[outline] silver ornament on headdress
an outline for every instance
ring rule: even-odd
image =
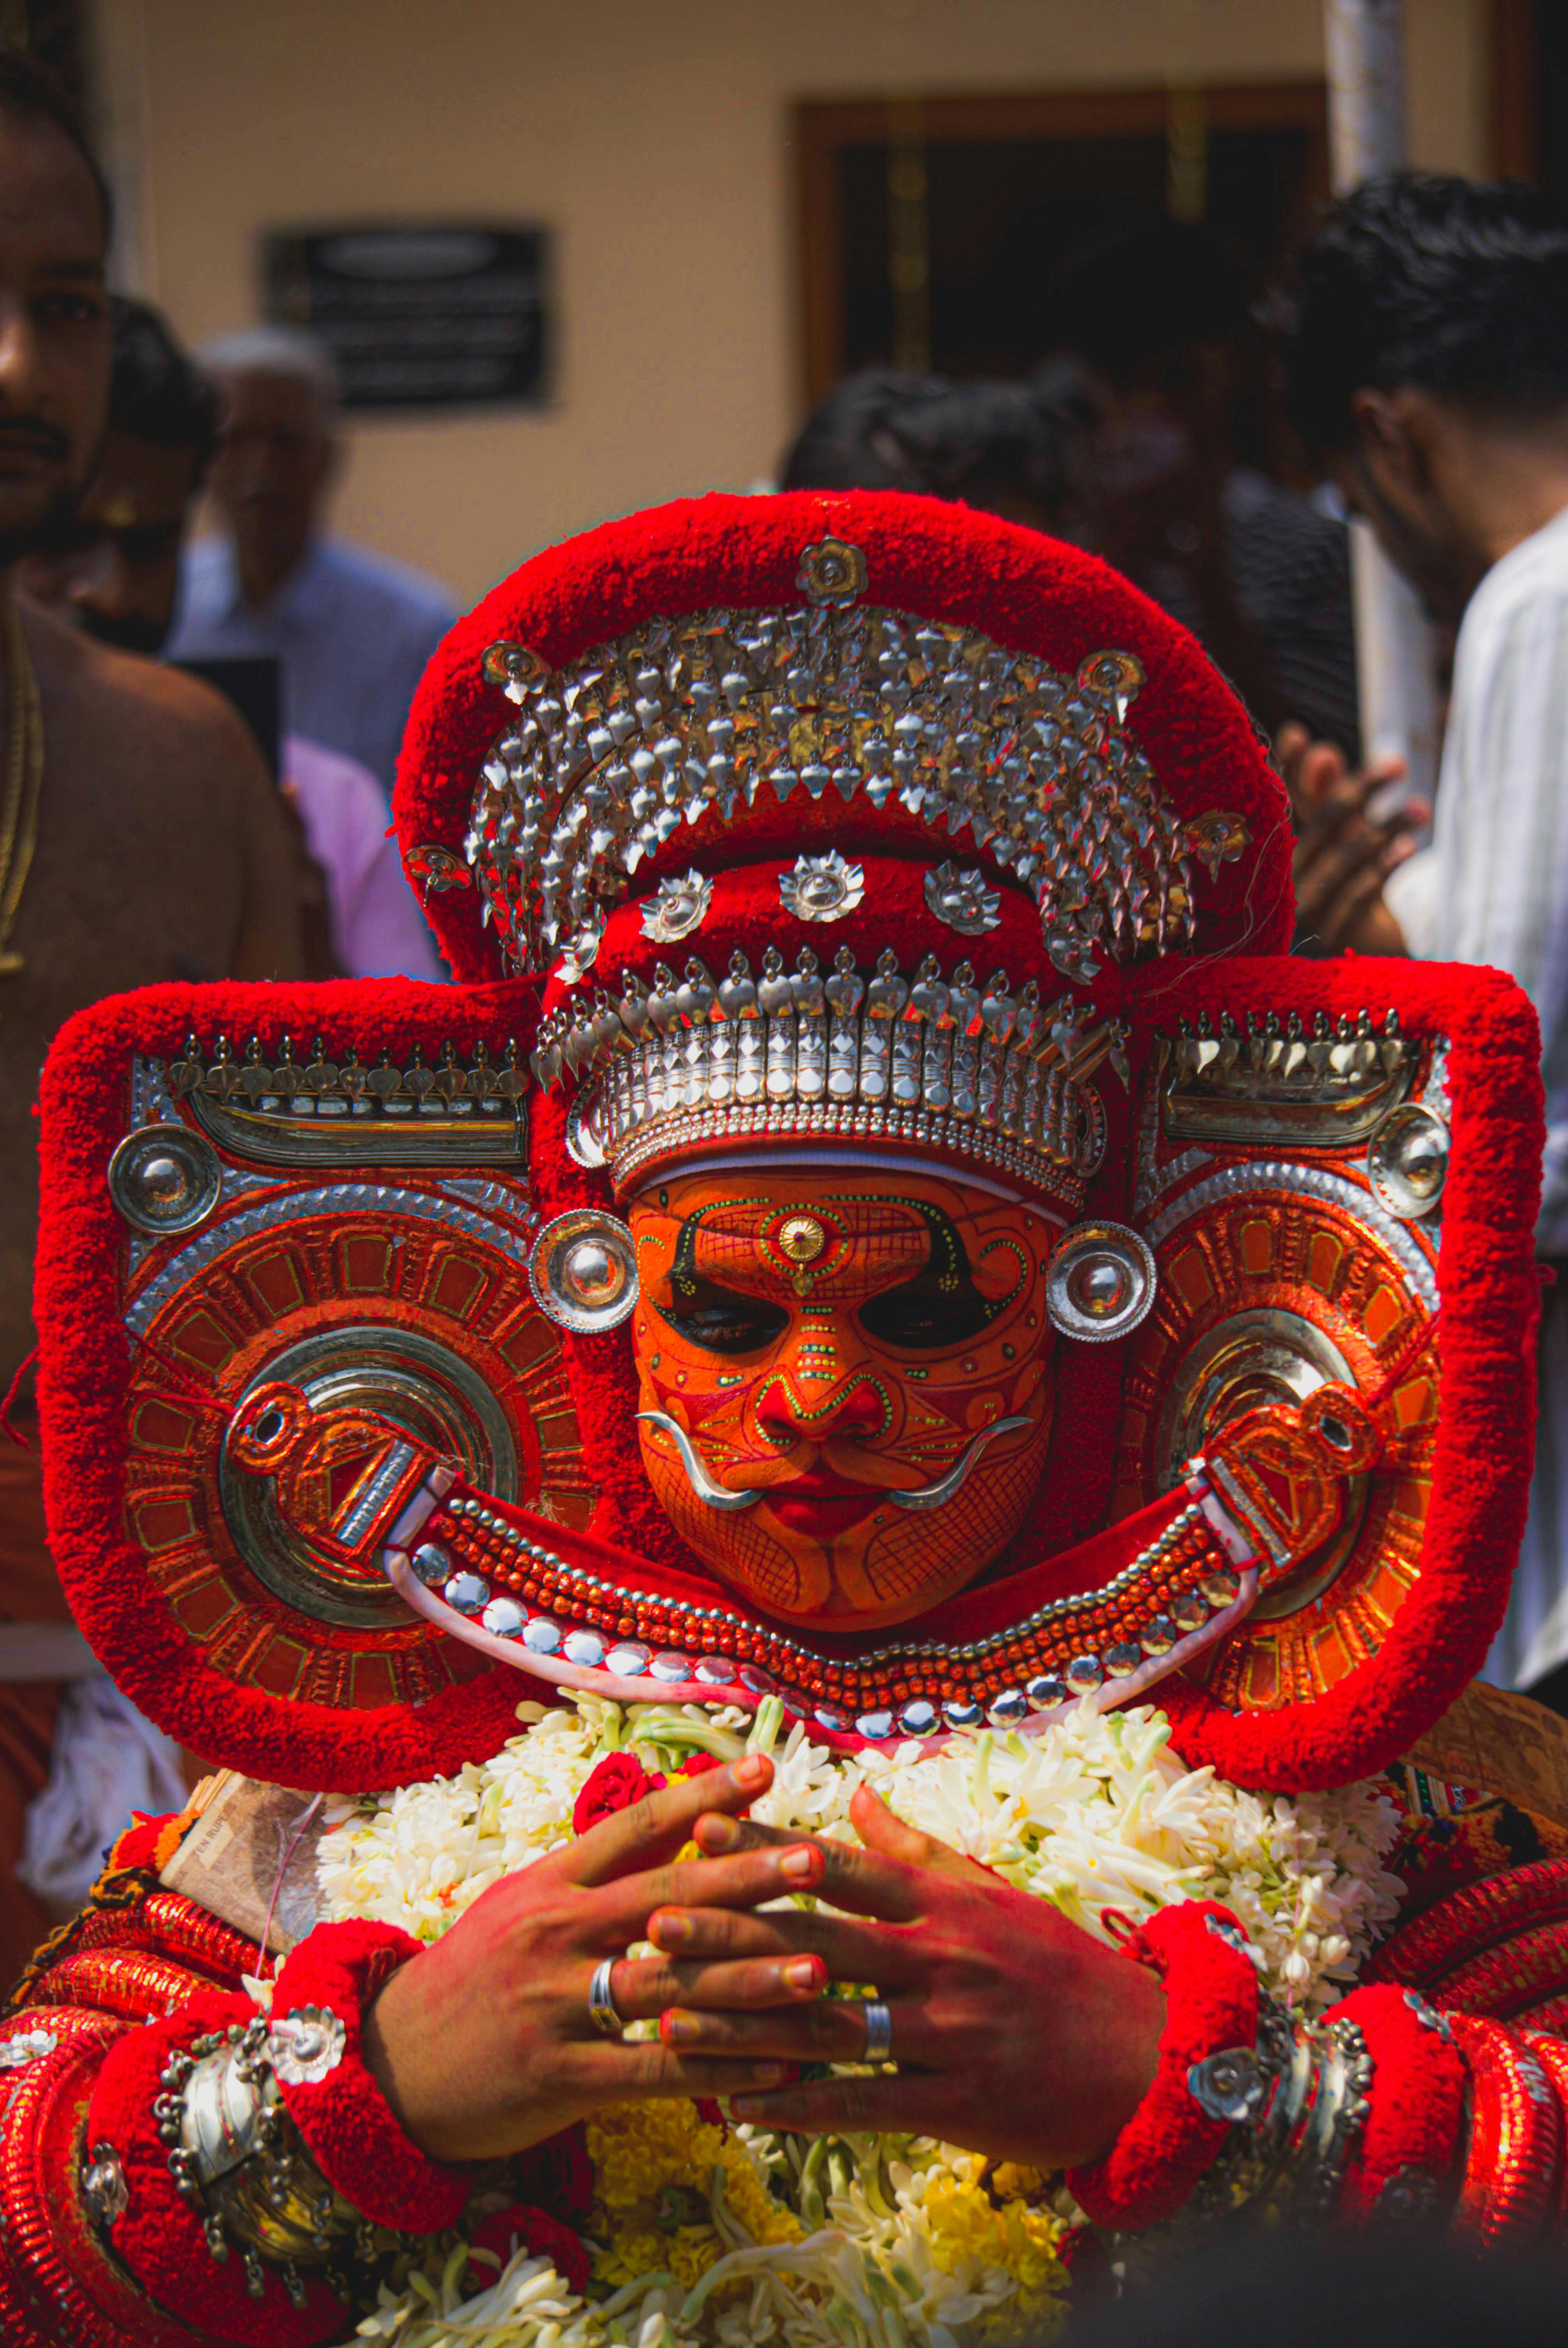
[[[657,943],[669,943],[677,942],[702,925],[712,900],[712,880],[693,868],[681,876],[670,876],[661,880],[652,898],[646,901],[641,910],[642,934]]]
[[[863,866],[847,862],[835,850],[821,855],[801,855],[791,871],[779,878],[779,898],[786,910],[802,921],[829,923],[844,918],[861,905],[865,893],[865,878]]]
[[[979,936],[1000,925],[1000,891],[988,887],[981,870],[974,868],[961,870],[950,860],[925,875],[924,900],[934,917],[961,935]]]

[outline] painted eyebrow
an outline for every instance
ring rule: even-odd
[[[103,258],[77,257],[62,259],[46,263],[41,273],[51,278],[68,278],[102,283],[106,273],[106,263]]]

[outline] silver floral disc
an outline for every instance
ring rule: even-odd
[[[1450,1151],[1450,1136],[1446,1125],[1433,1111],[1419,1104],[1407,1103],[1393,1109],[1380,1125],[1368,1149],[1368,1176],[1376,1198],[1388,1212],[1401,1220],[1418,1220],[1436,1210],[1445,1187]]]
[[[332,2009],[302,2006],[272,2023],[267,2042],[275,2074],[287,2085],[315,2084],[329,2075],[341,2063],[346,2044],[346,2026]]]
[[[1124,1336],[1141,1324],[1152,1308],[1158,1290],[1155,1260],[1143,1239],[1127,1227],[1109,1220],[1080,1223],[1062,1236],[1049,1262],[1046,1285],[1047,1312],[1060,1333],[1085,1342],[1106,1342]]]
[[[641,917],[643,934],[656,942],[671,944],[701,927],[712,903],[712,880],[693,868],[682,875],[661,879],[653,897],[643,905]]]
[[[532,1241],[528,1261],[528,1278],[535,1299],[550,1319],[568,1330],[590,1334],[613,1329],[629,1317],[637,1302],[638,1280],[632,1237],[626,1224],[607,1212],[579,1208],[553,1218]]]
[[[961,870],[949,860],[926,874],[924,884],[925,901],[935,918],[963,936],[979,936],[1000,925],[1000,891],[987,887],[982,871],[977,868]]]
[[[780,898],[786,910],[803,922],[831,922],[845,918],[860,905],[865,894],[864,867],[847,862],[835,850],[822,855],[798,857],[792,871],[781,876],[779,882]]]
[[[216,1154],[203,1136],[179,1123],[159,1123],[143,1127],[125,1137],[113,1154],[107,1175],[112,1200],[125,1221],[153,1237],[189,1231],[206,1221],[220,1201],[222,1177]]]

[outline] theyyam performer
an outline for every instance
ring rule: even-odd
[[[1541,1114],[1533,1014],[1504,977],[1430,965],[1291,962],[1286,804],[1247,716],[1190,637],[1102,564],[1031,532],[921,499],[804,496],[689,502],[606,527],[526,564],[447,638],[415,705],[396,802],[405,858],[460,983],[159,987],[95,1007],[63,1032],[44,1082],[40,1397],[52,1540],[79,1622],[132,1697],[216,1768],[182,1818],[139,1823],[115,1847],[90,1908],[39,1953],[0,2031],[0,2329],[8,2343],[591,2348],[717,2342],[949,2348],[1043,2338],[1092,2272],[1146,2265],[1198,2229],[1432,2223],[1486,2254],[1542,2242],[1568,2200],[1568,1836],[1514,1779],[1551,1724],[1468,1687],[1503,1609],[1528,1483]]]

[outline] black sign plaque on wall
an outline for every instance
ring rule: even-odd
[[[305,328],[327,345],[342,372],[346,406],[359,410],[545,404],[549,389],[550,324],[548,293],[549,231],[541,228],[466,223],[417,225],[357,224],[269,232],[262,240],[263,304],[269,322]]]

